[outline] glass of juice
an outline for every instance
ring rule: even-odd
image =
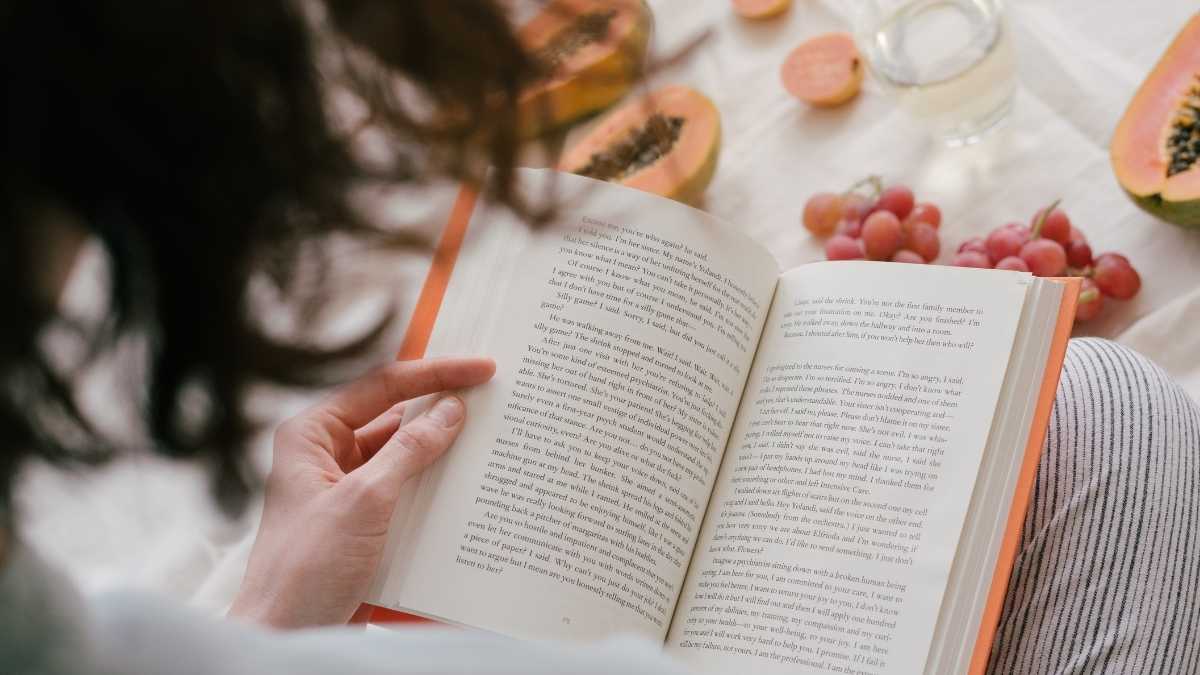
[[[1009,27],[1005,20],[1002,0],[858,0],[854,18],[856,39],[874,74],[895,97],[899,106],[927,126],[935,136],[952,146],[971,144],[1002,121],[1011,110],[1017,82],[1016,63]]]

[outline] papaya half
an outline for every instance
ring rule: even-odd
[[[1110,158],[1117,180],[1139,207],[1165,221],[1188,227],[1200,227],[1200,86],[1200,13],[1185,25],[1137,91],[1117,126],[1110,147]]]
[[[594,128],[565,153],[559,165],[559,169],[601,180],[609,181],[692,204],[703,192],[713,177],[720,149],[721,129],[719,112],[710,99],[700,92],[685,86],[674,85],[662,88],[625,104],[599,120]]]
[[[566,125],[606,108],[624,96],[641,74],[652,27],[652,14],[643,0],[552,0],[517,31],[518,39],[544,74],[542,78],[528,86],[521,93],[518,104],[518,117],[522,137],[529,138]]]

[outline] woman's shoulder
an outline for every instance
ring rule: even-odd
[[[88,675],[92,672],[80,666],[95,661],[94,640],[88,629],[87,606],[71,581],[64,575],[48,565],[32,550],[5,532],[0,557],[0,672],[19,672],[34,675],[69,673]]]
[[[110,592],[85,598],[65,575],[44,562],[34,551],[18,542],[10,547],[0,569],[0,672],[19,672],[34,675],[75,675],[221,672],[226,674],[284,672],[302,675],[321,673],[526,673],[675,673],[684,671],[662,656],[658,646],[642,640],[622,637],[592,646],[529,643],[457,629],[420,628],[398,631],[341,627],[278,632],[235,620],[215,617],[160,596],[132,591]]]

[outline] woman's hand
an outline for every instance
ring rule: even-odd
[[[462,428],[465,410],[461,399],[449,393],[422,415],[401,428],[404,401],[421,395],[480,384],[491,378],[496,367],[489,358],[447,358],[393,363],[356,381],[318,405],[281,424],[274,437],[273,464],[266,484],[263,516],[244,579],[229,614],[284,628],[347,623],[362,601],[381,558],[391,517],[403,484],[424,469],[448,448]]]

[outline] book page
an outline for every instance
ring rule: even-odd
[[[553,226],[535,232],[505,209],[478,206],[431,339],[429,354],[476,352],[493,356],[499,365],[493,381],[466,394],[467,425],[454,447],[422,478],[397,516],[383,574],[376,582],[371,602],[521,638],[593,638],[631,631],[662,642],[685,575],[778,276],[775,260],[749,239],[694,209],[651,195],[574,176],[523,171],[524,180],[557,180],[565,203]]]
[[[782,276],[668,641],[669,652],[703,670],[801,674],[856,673],[875,675],[914,675],[923,672],[941,602],[997,404],[1030,278],[1016,273],[859,262],[809,264]]]

